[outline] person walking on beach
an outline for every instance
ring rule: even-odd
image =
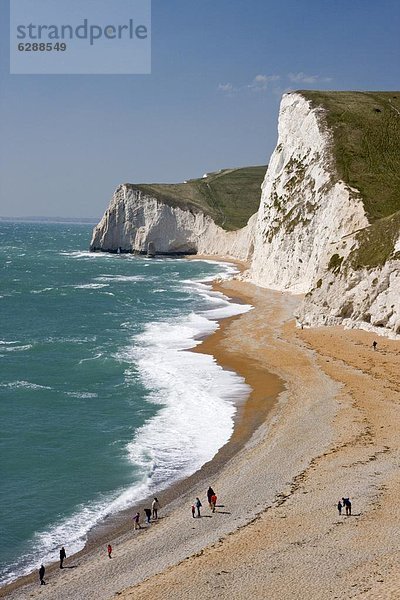
[[[134,523],[134,529],[137,530],[141,528],[140,523],[140,515],[139,511],[134,515],[133,519]]]
[[[43,564],[41,564],[41,566],[39,570],[39,573],[40,585],[44,585],[47,583],[44,581],[45,569],[45,568]]]
[[[346,514],[346,516],[351,516],[351,502],[349,498],[342,498],[343,504],[345,508]]]
[[[192,517],[195,518],[195,513],[196,509],[194,503],[191,507]]]
[[[373,348],[374,352],[375,351],[377,346],[377,342],[374,340],[372,344]]]
[[[160,505],[158,500],[157,497],[154,497],[154,499],[152,503],[152,507],[153,519],[156,520],[158,519],[158,510],[160,509]]]
[[[214,494],[211,497],[211,507],[213,514],[215,511],[217,501],[217,497],[214,492]]]
[[[342,510],[343,505],[342,504],[340,500],[339,500],[337,505],[338,513],[339,511],[339,516],[341,516]]]
[[[208,502],[210,509],[212,508],[211,503],[211,499],[214,494],[215,496],[215,493],[211,486],[210,485],[207,491],[207,494]]]
[[[349,516],[351,516],[351,512],[352,506],[351,502],[349,498],[347,498],[346,509],[346,514]]]
[[[111,544],[108,544],[107,549],[109,559],[113,558],[112,557],[112,548]]]
[[[149,525],[150,524],[151,516],[152,512],[150,508],[146,508],[145,507],[144,512],[146,516],[146,521]]]
[[[64,568],[63,567],[63,563],[66,558],[66,552],[64,547],[62,547],[60,551],[60,569]]]
[[[201,516],[200,511],[201,506],[202,508],[202,504],[199,498],[197,496],[196,498],[195,504],[197,511],[197,517],[200,518]]]

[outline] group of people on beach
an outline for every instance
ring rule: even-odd
[[[152,517],[155,522],[158,518],[158,512],[160,508],[160,504],[157,497],[154,497],[151,508],[145,508],[143,512],[145,513],[146,521],[149,525]],[[351,516],[352,505],[349,497],[344,497],[338,501],[337,508],[340,516],[342,513],[343,508],[347,516]],[[207,499],[210,510],[214,513],[216,509],[217,501],[217,497],[213,489],[210,485],[207,491]],[[200,518],[202,504],[200,498],[196,497],[195,501],[191,507],[192,518]],[[45,566],[42,564],[39,570],[40,585],[45,585]],[[140,513],[138,510],[133,518],[135,530],[141,528],[140,523]],[[63,568],[63,563],[66,558],[66,552],[64,546],[60,549],[60,569]],[[112,547],[110,543],[107,546],[107,553],[110,560],[112,557]]]
[[[207,491],[207,497],[209,506],[213,513],[215,512],[217,500],[217,496],[210,485]],[[202,504],[199,498],[200,497],[196,497],[194,504],[193,503],[191,507],[192,517],[196,519],[196,512],[199,519],[201,516],[201,510]]]
[[[349,497],[345,498],[344,496],[342,499],[338,501],[337,507],[339,514],[340,517],[344,508],[345,510],[346,516],[351,516],[351,511],[352,505]]]
[[[63,545],[59,552],[60,564],[59,566],[61,570],[63,567],[64,560],[65,560],[67,556],[66,553],[64,546]],[[44,579],[45,573],[45,568],[43,564],[41,564],[39,571],[39,575],[40,585],[45,585],[46,583]]]
[[[160,504],[157,497],[154,497],[152,503],[151,508],[145,508],[144,511],[146,518],[147,523],[150,524],[151,518],[152,516],[153,520],[158,520],[158,512],[160,508]],[[39,577],[40,585],[45,585],[46,583],[45,578],[45,567],[42,563],[39,569]],[[59,556],[60,558],[60,569],[62,569],[64,561],[67,557],[66,552],[64,546],[60,550]],[[137,511],[133,518],[134,524],[134,529],[140,529],[140,513],[141,512]],[[107,553],[110,560],[112,557],[112,547],[110,543],[107,546]]]
[[[160,504],[157,497],[154,497],[152,503],[151,508],[144,508],[144,512],[147,524],[150,524],[152,517],[154,521],[158,520],[158,512],[160,508]],[[141,516],[138,510],[133,517],[134,526],[134,530],[141,529],[140,520],[140,516]]]
[[[158,512],[160,509],[160,504],[158,498],[154,497],[150,508],[144,508],[143,512],[145,513],[146,521],[149,525],[152,517],[154,521],[158,521]],[[210,510],[214,513],[216,509],[217,497],[212,487],[210,485],[207,491],[207,498]],[[193,517],[201,517],[201,510],[202,504],[200,498],[197,496],[195,501],[191,508]],[[138,510],[133,517],[134,526],[134,530],[141,529],[140,520],[140,513]],[[39,575],[40,585],[45,585],[44,575],[45,577],[45,566],[42,564],[39,570]],[[60,568],[63,568],[63,563],[67,556],[64,546],[60,549]],[[109,559],[111,559],[113,550],[110,542],[107,546],[107,554]]]

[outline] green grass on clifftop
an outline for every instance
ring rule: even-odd
[[[214,173],[210,173],[204,178],[188,180],[187,183],[169,184],[129,184],[133,189],[137,189],[170,205],[176,207],[201,211],[211,216],[215,222],[226,230],[234,230],[244,227],[251,215],[257,212],[260,203],[261,193],[261,186],[267,167],[265,165],[221,170]]]
[[[380,266],[390,259],[400,259],[400,252],[394,253],[395,244],[399,236],[400,228],[400,210],[398,212],[377,221],[370,226],[362,230],[357,234],[358,248],[351,253],[350,258],[350,264],[356,270],[364,267],[368,268],[372,268]]]
[[[299,92],[315,106],[323,108],[326,122],[333,135],[333,153],[338,174],[346,183],[360,191],[367,215],[371,223],[379,219],[390,216],[400,209],[400,92],[336,92],[303,91]]]

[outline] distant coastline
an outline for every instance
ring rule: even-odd
[[[0,222],[21,222],[52,223],[63,223],[86,224],[98,224],[99,219],[95,217],[91,218],[69,217],[53,217],[37,216],[15,217],[8,217],[0,216]]]

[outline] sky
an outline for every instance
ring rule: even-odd
[[[392,0],[152,0],[152,64],[151,75],[10,75],[9,46],[9,0],[0,1],[0,216],[101,217],[117,185],[124,182],[178,182],[223,168],[267,163],[276,143],[279,102],[284,91],[296,89],[370,90],[400,90],[400,2]],[[109,0],[111,8],[117,7],[119,0]],[[82,0],[82,6],[95,0]]]

